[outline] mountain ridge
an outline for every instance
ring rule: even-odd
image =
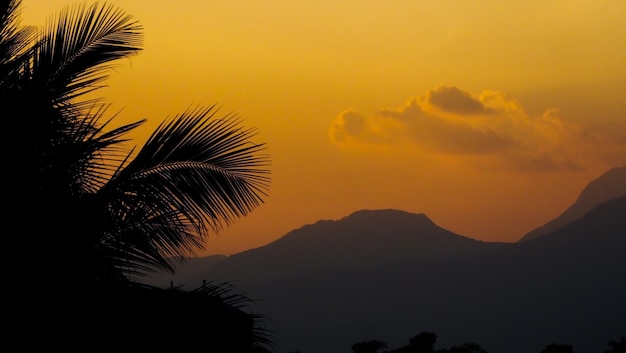
[[[281,353],[293,351],[339,353],[348,349],[351,343],[372,339],[383,340],[392,346],[400,346],[406,338],[422,331],[436,332],[441,338],[441,345],[448,346],[475,340],[490,353],[508,353],[539,352],[547,344],[557,341],[573,344],[576,353],[596,353],[613,337],[622,337],[626,323],[626,282],[619,280],[626,277],[626,259],[622,255],[626,247],[626,196],[610,200],[598,206],[581,218],[544,237],[503,247],[471,257],[455,258],[444,260],[416,258],[364,268],[345,269],[338,271],[317,271],[287,278],[241,283],[241,288],[261,300],[257,309],[271,314],[276,328],[280,333]]]
[[[417,214],[391,209],[380,210],[360,210],[338,220],[322,220],[294,230],[270,244],[229,256],[207,271],[204,275],[219,280],[231,280],[242,281],[275,279],[317,270],[334,270],[366,267],[413,258],[430,258],[445,259],[475,255],[505,243],[490,243],[472,239],[449,231],[437,225],[424,214]],[[196,284],[200,278],[194,278]]]
[[[576,201],[571,205],[556,218],[533,230],[524,235],[519,241],[524,241],[545,235],[583,216],[597,205],[616,197],[626,195],[626,165],[624,166],[611,168],[597,178],[591,181],[580,193]]]
[[[626,196],[616,197],[611,196],[596,204],[582,215],[541,236],[512,243],[494,243],[478,241],[441,228],[425,215],[392,209],[360,210],[338,220],[322,220],[293,230],[271,244],[222,258],[205,271],[186,278],[185,283],[196,285],[203,280],[233,281],[240,290],[256,300],[255,312],[269,315],[271,329],[277,332],[278,353],[286,353],[295,351],[337,353],[346,352],[352,343],[372,339],[384,340],[391,348],[404,345],[407,338],[423,331],[436,332],[440,337],[437,345],[450,346],[475,341],[491,353],[517,353],[538,352],[550,342],[571,343],[577,353],[597,353],[612,339],[623,336],[626,323],[626,282],[620,280],[626,277]]]

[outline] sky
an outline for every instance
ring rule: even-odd
[[[319,220],[340,219],[361,209],[397,209],[426,215],[440,227],[477,240],[511,242],[558,216],[573,203],[587,184],[611,168],[626,165],[626,1],[622,0],[391,0],[322,0],[313,2],[280,0],[183,0],[175,1],[109,0],[144,26],[145,50],[130,59],[121,60],[100,95],[106,97],[122,123],[148,119],[134,137],[139,146],[159,123],[194,106],[218,104],[222,113],[237,113],[244,125],[258,130],[253,142],[266,143],[271,160],[271,187],[263,205],[217,234],[211,234],[204,248],[195,255],[232,254],[265,245],[296,229]],[[65,7],[81,3],[69,0],[22,0],[22,24],[43,25]]]

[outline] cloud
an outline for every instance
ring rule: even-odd
[[[399,110],[391,110],[387,109],[379,111],[377,115],[403,123],[403,132],[408,140],[426,150],[455,154],[483,154],[510,148],[515,143],[505,135],[500,135],[494,130],[486,126],[478,126],[478,122],[470,121],[463,115],[445,117],[423,109],[424,103],[420,104],[417,100],[413,99],[404,107]],[[395,135],[401,135],[397,131]]]
[[[399,121],[392,119],[381,119],[381,116],[368,117],[351,109],[341,113],[332,123],[330,129],[330,137],[333,142],[338,145],[354,144],[357,145],[376,145],[380,146],[389,145],[396,145],[404,139],[406,132],[406,126]]]
[[[406,105],[396,109],[383,109],[371,115],[366,115],[350,109],[339,114],[332,123],[329,131],[330,139],[335,145],[346,148],[397,148],[404,153],[410,150],[433,155],[462,158],[483,165],[495,165],[507,168],[531,170],[576,169],[587,161],[602,158],[614,158],[621,153],[626,153],[626,145],[616,148],[607,148],[608,140],[596,132],[587,130],[565,120],[557,109],[551,109],[536,117],[530,117],[518,101],[501,92],[487,90],[475,95],[452,86],[442,86],[431,90],[422,96],[409,100]],[[608,156],[609,149],[614,156]]]
[[[424,100],[426,104],[430,104],[432,107],[437,108],[444,112],[466,115],[481,114],[492,112],[491,108],[484,105],[480,100],[461,90],[453,86],[441,86],[427,93]]]

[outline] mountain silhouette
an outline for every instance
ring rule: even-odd
[[[616,167],[609,170],[596,179],[590,182],[582,191],[576,201],[559,216],[542,226],[531,231],[522,237],[520,241],[532,239],[549,233],[583,216],[594,207],[610,199],[626,195],[626,166]]]
[[[370,266],[302,272],[289,277],[244,281],[239,283],[240,288],[258,300],[256,311],[269,314],[269,323],[278,334],[279,353],[295,351],[338,353],[347,351],[353,343],[373,339],[385,341],[392,347],[401,347],[408,338],[422,331],[438,332],[441,346],[452,346],[471,341],[477,342],[491,353],[513,353],[538,352],[550,342],[563,342],[573,345],[576,353],[597,353],[614,337],[622,337],[626,331],[626,257],[626,196],[600,205],[581,218],[554,232],[536,239],[504,246],[500,245],[473,254],[439,259],[432,256],[417,256]],[[264,267],[263,261],[260,257],[256,266]],[[390,232],[379,235],[383,239]]]
[[[438,226],[423,214],[414,214],[399,210],[388,209],[384,210],[361,210],[339,220],[323,220],[292,231],[270,244],[229,256],[195,278],[188,278],[187,282],[198,284],[204,279],[236,281],[255,281],[276,279],[318,271],[330,271],[363,268],[411,259],[448,259],[475,255],[508,244],[482,242],[450,232]]]
[[[324,220],[295,229],[273,243],[226,257],[214,257],[200,269],[185,269],[182,276],[176,276],[178,283],[197,287],[204,281],[231,281],[247,296],[255,300],[254,311],[268,317],[268,329],[276,332],[277,353],[302,352],[340,353],[348,351],[353,343],[374,339],[386,342],[391,349],[403,346],[409,338],[420,332],[437,332],[439,346],[457,346],[467,342],[477,342],[490,353],[516,353],[539,352],[548,344],[558,342],[571,344],[577,353],[595,353],[603,351],[608,341],[624,336],[626,331],[626,198],[602,190],[618,190],[624,167],[613,169],[588,185],[579,197],[578,206],[569,209],[584,209],[551,230],[541,235],[513,243],[482,242],[442,229],[425,215],[389,209],[357,211],[340,220]]]

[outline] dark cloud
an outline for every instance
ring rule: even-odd
[[[369,118],[353,110],[347,110],[340,114],[333,122],[329,130],[329,137],[334,143],[341,144],[359,143],[376,144],[389,144],[390,140],[387,136],[390,132],[389,127],[385,128],[379,128],[378,124],[371,122]]]
[[[425,98],[428,103],[444,111],[464,115],[471,115],[478,114],[493,113],[493,110],[484,106],[482,102],[472,96],[468,93],[453,86],[441,86],[428,92]]]
[[[365,117],[361,114],[354,111],[347,111],[342,115],[343,121],[343,128],[347,134],[352,135],[361,135],[365,131],[366,127]]]
[[[396,120],[404,124],[405,135],[416,144],[427,150],[453,154],[479,154],[492,153],[512,146],[514,142],[492,130],[468,125],[456,119],[446,119],[434,114],[425,112],[420,106],[417,100],[413,99],[404,107],[398,110],[385,109],[378,112],[380,116]]]

